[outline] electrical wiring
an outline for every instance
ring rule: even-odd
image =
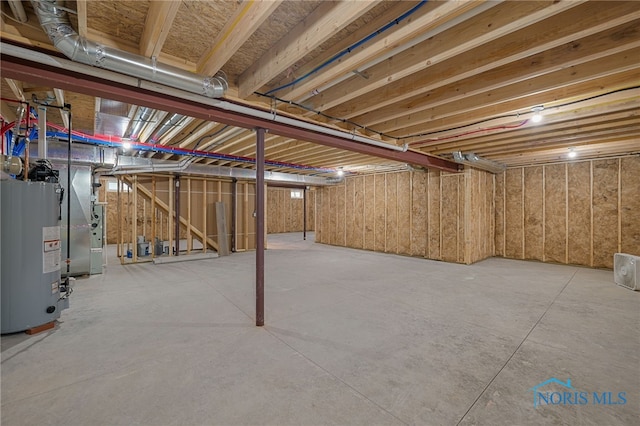
[[[181,143],[191,136],[201,127],[207,123],[206,121],[201,121],[197,126],[181,139],[176,141],[172,141],[172,142],[166,145],[171,146]]]
[[[224,127],[213,133],[202,137],[198,140],[193,149],[196,150],[202,141],[205,139],[214,137],[218,135],[228,128],[230,126],[226,125]]]
[[[265,94],[269,95],[292,86],[306,79],[332,63],[338,60],[379,35],[396,25],[398,25],[403,21],[409,17],[426,4],[428,0],[421,0],[421,2],[397,18],[358,41],[354,43],[321,64],[317,66],[302,76],[297,78],[291,82],[270,90]]]
[[[488,128],[478,129],[454,135],[438,138],[431,141],[418,141],[409,143],[410,146],[415,145],[425,146],[431,143],[439,143],[445,140],[457,138],[483,132],[498,130],[505,130],[519,128],[523,126],[529,122],[529,119],[525,119],[525,120],[516,125],[511,125],[499,126]]]
[[[282,99],[265,93],[255,92],[258,96],[266,97],[279,102],[297,107],[334,121],[336,121],[353,126],[356,128],[370,132],[386,138],[393,139],[399,142],[408,139],[429,136],[451,131],[462,129],[500,119],[507,118],[518,118],[526,114],[531,113],[531,110],[489,117],[475,122],[458,126],[430,132],[418,133],[401,136],[394,136],[343,118],[335,117],[301,104],[291,101]],[[560,108],[595,99],[617,93],[640,88],[640,84],[628,87],[614,90],[597,95],[568,102],[548,108],[549,109]]]

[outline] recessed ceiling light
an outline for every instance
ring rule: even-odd
[[[123,149],[125,150],[129,150],[131,147],[131,142],[127,141],[123,141],[122,144]]]
[[[343,176],[344,174],[344,172],[341,166],[339,169],[338,167],[337,175],[339,176]]]
[[[567,149],[569,149],[568,157],[571,158],[575,158],[577,155],[577,151],[576,153],[575,148],[571,147]]]
[[[533,123],[539,123],[542,119],[541,111],[545,110],[544,109],[544,106],[540,105],[541,106],[536,106],[532,108],[532,112],[534,113],[531,119]]]

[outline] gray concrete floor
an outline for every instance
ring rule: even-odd
[[[301,234],[270,235],[266,261],[266,327],[254,327],[254,253],[241,253],[218,259],[162,265],[145,264],[122,267],[112,260],[105,274],[77,281],[71,303],[54,330],[31,336],[16,334],[2,337],[2,425],[326,425],[375,424],[462,425],[569,424],[612,425],[638,424],[640,413],[640,294],[614,285],[610,271],[494,258],[467,266],[327,246],[301,241]],[[585,392],[588,404],[533,405],[532,387],[553,377],[571,383],[574,392]],[[612,402],[621,402],[618,393],[622,391],[627,404],[593,404],[592,393],[612,392]],[[550,393],[567,390],[553,383],[544,389]]]

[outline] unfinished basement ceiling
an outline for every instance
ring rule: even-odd
[[[581,159],[640,153],[638,114],[640,103],[640,10],[636,1],[480,1],[476,2],[342,1],[271,1],[267,2],[229,1],[66,1],[72,24],[79,34],[99,43],[144,56],[197,73],[212,75],[221,70],[227,74],[230,85],[226,97],[301,117],[446,158],[459,150],[512,166],[567,160],[570,149]],[[52,104],[71,103],[74,111],[74,129],[91,136],[110,131],[109,136],[122,137],[137,124],[141,127],[137,140],[164,145],[248,157],[255,157],[255,135],[249,131],[189,117],[176,117],[173,111],[142,111],[137,105],[128,105],[128,114],[108,115],[99,109],[103,103],[89,95],[35,86],[29,82],[2,78],[2,97],[48,99]],[[270,161],[361,172],[405,166],[398,163],[270,134],[266,137],[266,158]],[[21,2],[29,20],[25,23],[16,22],[7,1],[2,1],[2,41],[58,54],[39,24],[30,2]],[[247,167],[252,164],[214,159],[198,159],[203,163]],[[2,116],[11,121],[14,107],[2,101]],[[61,114],[50,112],[47,121],[64,127]],[[533,123],[533,107],[541,107],[542,122]],[[145,153],[156,158],[174,158],[171,154]],[[267,170],[290,171],[288,167],[269,166]]]

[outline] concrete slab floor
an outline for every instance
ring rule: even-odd
[[[312,233],[305,242],[300,234],[270,235],[266,259],[266,327],[254,327],[254,252],[215,259],[163,265],[143,264],[123,267],[112,259],[105,274],[76,281],[70,307],[53,330],[32,336],[18,334],[2,336],[1,425],[375,425],[474,425],[558,424],[637,425],[640,414],[640,294],[614,285],[611,271],[494,258],[468,266],[314,244]],[[531,388],[551,378],[559,379],[533,392]]]

